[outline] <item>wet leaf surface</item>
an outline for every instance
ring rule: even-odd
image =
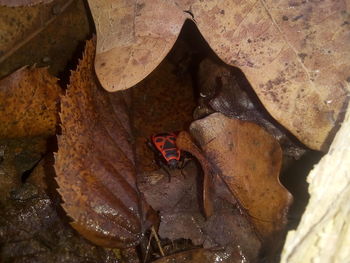
[[[279,182],[278,176],[281,164],[281,151],[276,141],[261,128],[253,124],[233,119],[252,120],[263,126],[284,145],[284,153],[297,158],[304,152],[289,141],[284,132],[262,117],[261,113],[234,75],[240,70],[205,61],[199,65],[200,90],[192,89],[195,83],[192,52],[185,46],[165,57],[175,42],[185,19],[193,19],[210,45],[225,62],[241,68],[264,104],[275,118],[311,147],[320,149],[329,130],[337,121],[347,90],[344,78],[348,64],[339,58],[332,69],[325,69],[319,53],[325,54],[324,45],[312,46],[320,35],[328,37],[323,28],[314,26],[314,9],[304,9],[309,3],[295,4],[281,20],[290,27],[284,25],[277,19],[285,10],[279,8],[284,2],[269,8],[269,2],[193,1],[121,1],[112,4],[101,1],[91,0],[90,4],[98,31],[97,54],[95,68],[105,89],[114,91],[126,88],[138,82],[155,69],[148,77],[128,91],[107,94],[99,84],[93,69],[95,48],[93,40],[88,42],[83,58],[71,77],[71,83],[63,98],[61,110],[62,132],[58,139],[59,149],[56,159],[57,180],[65,211],[73,221],[71,225],[85,238],[100,246],[128,248],[108,250],[93,246],[73,232],[57,215],[58,198],[49,199],[46,194],[55,184],[47,184],[44,173],[47,158],[42,159],[43,151],[28,152],[19,150],[11,160],[12,164],[0,169],[0,176],[12,173],[17,176],[1,176],[1,211],[0,243],[5,249],[1,259],[46,262],[73,262],[77,260],[96,262],[138,262],[139,258],[134,247],[139,243],[148,227],[153,223],[161,238],[167,255],[183,250],[190,250],[165,257],[156,262],[256,262],[262,246],[273,239],[273,246],[278,246],[278,238],[286,222],[286,214],[292,198]],[[60,34],[54,38],[47,34],[48,42],[44,42],[51,54],[46,56],[46,49],[39,50],[31,41],[37,36],[63,28],[63,36],[67,30],[65,24],[83,25],[85,20],[71,13],[73,9],[82,11],[82,1],[55,1],[42,9],[21,9],[22,18],[15,22],[11,13],[5,16],[7,40],[3,42],[5,53],[0,51],[0,60],[11,68],[17,63],[15,54],[33,50],[32,62],[40,58],[46,64],[54,57],[56,73],[65,64],[58,58],[62,54],[53,51]],[[193,123],[190,129],[192,136],[179,147],[193,155],[183,169],[170,170],[171,182],[163,169],[156,166],[154,154],[147,148],[145,141],[156,133],[188,130],[195,104],[194,92],[198,92],[201,111],[195,111],[195,119],[199,119],[217,110],[231,118],[216,113]],[[347,54],[339,39],[344,39],[346,20],[342,29],[334,34],[329,44],[328,58]],[[311,30],[301,45],[294,41],[296,27],[301,33]],[[159,229],[153,211],[143,200],[143,196],[160,215]],[[343,6],[326,3],[322,8],[331,7],[336,15]],[[334,82],[322,77],[330,73],[342,79]],[[59,234],[46,233],[47,226],[53,230],[59,229]],[[73,32],[74,41],[86,31]],[[24,25],[15,33],[10,26]],[[23,89],[15,97],[30,97],[22,94],[24,85],[19,85]],[[174,248],[183,241],[186,245],[180,249]],[[187,43],[176,42],[175,49]],[[68,14],[66,19],[59,19],[63,13]],[[0,144],[0,167],[3,150]],[[66,45],[60,44],[59,50],[66,49]],[[342,62],[344,72],[338,71]],[[14,99],[9,105],[19,104]],[[137,176],[140,192],[136,186]],[[324,24],[330,21],[325,16]],[[154,253],[153,260],[160,254]],[[333,86],[330,90],[322,87]],[[47,116],[39,111],[39,116]]]
[[[18,70],[0,81],[0,137],[5,138],[10,138],[43,135],[54,135],[56,131],[58,106],[59,102],[59,97],[62,91],[57,83],[57,79],[48,73],[47,68],[30,68],[26,67]]]
[[[1,209],[0,223],[0,241],[2,249],[0,258],[2,262],[118,262],[113,252],[90,244],[81,237],[75,233],[65,224],[59,218],[51,200],[48,196],[42,193],[38,194],[38,190],[35,186],[25,184],[15,190],[16,196],[8,203],[6,207]]]
[[[314,2],[297,2],[254,0],[256,1],[151,1],[120,1],[114,5],[98,0],[90,0],[89,4],[96,24],[98,40],[96,62],[96,71],[104,88],[111,91],[126,89],[139,82],[155,68],[170,50],[185,20],[189,18],[193,20],[208,43],[220,58],[226,63],[240,68],[244,73],[262,102],[271,115],[311,149],[325,149],[329,143],[330,132],[340,119],[349,91],[348,83],[350,62],[349,50],[346,43],[349,39],[349,15],[344,1],[325,1],[321,4]]]
[[[86,47],[83,58],[80,62],[76,71],[72,73],[69,86],[66,94],[62,99],[61,109],[62,133],[58,138],[58,152],[56,156],[55,169],[57,174],[58,190],[64,202],[62,206],[69,216],[73,219],[72,226],[87,239],[99,245],[110,247],[129,247],[137,245],[141,238],[145,227],[144,222],[147,211],[140,211],[141,206],[145,208],[141,201],[136,185],[136,177],[128,119],[126,118],[128,109],[122,93],[108,93],[99,86],[93,70],[93,64],[95,48],[95,41],[88,41]]]
[[[29,141],[27,138],[15,139],[0,139],[0,205],[5,206],[7,201],[10,197],[13,189],[20,187],[22,183],[22,177],[25,172],[33,167],[42,157],[46,151],[46,137],[31,137]]]
[[[32,184],[40,182],[43,183],[50,177],[52,181],[53,176],[45,168],[42,161],[29,176],[25,183],[21,178],[23,171],[32,168],[33,164],[46,152],[46,138],[39,137],[35,138],[31,138],[13,139],[1,139],[0,144],[3,151],[1,155],[2,159],[0,166],[0,243],[1,249],[0,258],[0,262],[120,262],[114,253],[110,250],[95,246],[85,240],[72,229],[59,215],[58,199],[46,193],[40,185]],[[37,176],[37,180],[31,180],[33,176]]]
[[[215,113],[205,118],[196,121],[191,124],[190,130],[193,137],[197,140],[199,145],[203,150],[212,168],[213,176],[220,176],[229,188],[232,194],[237,200],[241,207],[255,227],[261,237],[266,240],[270,238],[275,234],[282,230],[286,223],[286,215],[293,196],[279,183],[279,175],[282,158],[282,152],[280,147],[276,140],[263,129],[256,124],[228,118],[219,113]]]

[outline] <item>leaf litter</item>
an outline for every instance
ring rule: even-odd
[[[194,247],[203,246],[207,249],[194,252],[214,256],[213,247],[219,248],[220,253],[224,253],[230,261],[248,258],[253,262],[258,258],[259,251],[268,238],[266,232],[272,233],[284,228],[286,212],[290,203],[290,194],[279,185],[278,177],[283,152],[275,144],[278,150],[276,157],[278,161],[271,165],[271,169],[275,171],[271,174],[265,171],[265,175],[272,178],[266,180],[272,185],[275,184],[282,188],[281,193],[276,193],[276,203],[283,199],[280,210],[269,207],[270,198],[260,209],[267,210],[264,215],[249,214],[249,207],[244,207],[239,202],[238,196],[234,196],[227,184],[221,177],[226,177],[226,171],[219,176],[215,169],[216,160],[210,159],[197,142],[195,136],[183,145],[178,145],[180,149],[190,152],[194,158],[181,170],[170,171],[171,181],[169,182],[165,171],[155,165],[153,153],[147,148],[146,141],[152,135],[158,133],[183,130],[193,120],[192,113],[196,105],[188,94],[188,88],[192,84],[187,75],[181,76],[173,75],[172,56],[171,53],[151,75],[131,90],[133,103],[132,112],[134,128],[136,139],[136,161],[140,164],[138,185],[146,200],[159,214],[160,218],[159,233],[163,248],[171,247],[171,241],[181,245],[182,240],[190,240]],[[269,218],[269,211],[274,211],[277,218],[281,212],[281,222],[275,222],[276,229],[260,230],[266,234],[264,238],[258,230],[256,221],[262,221],[266,228],[273,226],[274,218]],[[266,136],[271,139],[265,132],[261,131],[263,141]],[[177,254],[172,257],[165,257],[164,260],[175,259]],[[204,183],[204,177],[213,181],[209,183]],[[184,94],[178,102],[178,92]],[[273,159],[265,161],[267,166]],[[228,138],[222,135],[222,141]],[[208,176],[202,176],[208,170]],[[208,200],[207,205],[204,204],[203,200]],[[263,129],[253,126],[258,131]],[[262,142],[262,149],[267,145]],[[214,212],[209,212],[211,205]],[[250,138],[246,138],[243,143],[250,140]],[[264,188],[256,191],[264,192]],[[259,186],[255,185],[253,192]],[[211,129],[216,130],[215,124]],[[186,111],[188,117],[182,113]],[[225,250],[232,251],[226,254]],[[180,41],[175,44],[180,46]],[[179,82],[183,86],[178,86]],[[181,131],[178,140],[181,136]]]
[[[97,51],[95,67],[98,77],[104,88],[110,91],[124,90],[141,81],[157,67],[173,46],[185,21],[192,20],[212,49],[226,64],[240,68],[246,76],[263,105],[272,116],[307,146],[316,150],[326,150],[333,135],[332,130],[342,118],[342,112],[348,100],[349,92],[349,50],[347,45],[349,38],[348,12],[344,1],[305,2],[301,1],[294,2],[257,0],[253,1],[234,1],[230,0],[210,1],[119,1],[113,4],[99,0],[90,0],[89,4],[97,30]]]
[[[191,120],[187,113],[192,112],[195,106],[193,94],[189,88],[191,80],[175,74],[171,59],[167,60],[165,65],[158,76],[156,71],[153,78],[140,85],[150,85],[164,90],[160,98],[151,94],[146,99],[138,94],[138,87],[130,92],[107,93],[99,86],[93,73],[94,41],[88,41],[84,55],[76,71],[72,72],[71,83],[61,101],[62,134],[58,139],[59,148],[55,165],[57,180],[65,211],[73,220],[72,225],[82,236],[96,244],[109,247],[132,247],[141,241],[144,231],[157,221],[146,216],[154,216],[148,204],[158,211],[160,216],[159,235],[164,240],[188,239],[193,243],[186,248],[204,246],[204,249],[183,253],[193,253],[198,257],[214,258],[218,253],[229,262],[244,260],[255,261],[258,257],[262,242],[256,222],[251,219],[262,215],[252,213],[253,208],[244,206],[251,201],[241,203],[240,195],[234,195],[236,184],[224,180],[226,172],[217,177],[217,159],[212,159],[212,153],[200,143],[201,138],[194,134],[191,144],[187,142],[186,150],[199,159],[199,164],[192,160],[184,167],[183,174],[178,170],[172,171],[172,182],[168,182],[161,170],[136,169],[136,165],[142,157],[150,158],[148,154],[134,156],[131,142],[133,129],[130,125],[129,113],[134,117],[133,124],[139,125],[137,132],[139,140],[155,132],[174,130],[183,130]],[[32,191],[35,198],[42,193],[27,185],[12,197],[18,200],[26,200]],[[169,97],[175,94],[168,90],[170,85],[174,87],[185,87],[176,95],[180,98],[188,92],[187,99],[170,103]],[[143,112],[148,113],[143,107],[149,107],[150,103],[154,107],[160,107],[152,112],[154,116],[146,126]],[[204,171],[209,171],[204,178],[211,179],[206,181],[200,174]],[[142,105],[137,104],[137,97],[144,100]],[[39,182],[43,179],[39,177],[28,182]],[[138,173],[138,190],[136,186],[136,173]],[[183,107],[178,107],[178,102],[184,103]],[[130,212],[135,214],[133,218],[129,218]],[[205,200],[209,201],[211,208],[207,205]],[[159,94],[156,89],[152,94]],[[157,116],[158,111],[164,115]],[[126,206],[133,209],[124,210]],[[170,80],[163,77],[169,75]],[[169,74],[164,74],[164,68]],[[278,160],[275,165],[281,165]],[[144,203],[143,196],[148,203]],[[173,257],[182,257],[178,254]]]
[[[131,102],[127,99],[120,100],[121,93],[107,93],[97,88],[91,73],[93,54],[92,42],[88,42],[84,57],[78,69],[73,73],[68,91],[63,99],[61,115],[63,132],[59,140],[59,150],[55,165],[58,176],[59,191],[63,198],[63,206],[69,216],[74,220],[72,224],[84,237],[99,245],[122,247],[134,246],[136,242],[140,242],[142,233],[147,228],[140,229],[142,217],[137,213],[134,221],[130,221],[120,204],[103,193],[104,189],[116,187],[120,190],[109,193],[125,191],[122,179],[117,179],[119,186],[114,184],[115,177],[108,178],[108,164],[99,157],[102,147],[105,158],[112,152],[113,158],[119,156],[119,170],[126,171],[126,166],[135,177],[138,171],[138,186],[142,194],[129,199],[129,193],[117,196],[122,202],[136,206],[143,195],[150,206],[159,212],[160,219],[159,232],[160,237],[168,240],[190,239],[194,246],[205,246],[205,253],[219,247],[231,260],[248,259],[253,262],[257,260],[260,249],[266,241],[283,228],[287,209],[290,203],[290,194],[279,185],[278,176],[281,164],[282,152],[276,141],[261,128],[255,125],[222,117],[224,124],[216,125],[203,124],[213,132],[220,132],[213,137],[221,139],[221,151],[234,142],[242,140],[241,146],[230,153],[221,153],[217,147],[212,150],[201,143],[208,136],[200,130],[200,123],[210,120],[211,116],[205,118],[192,124],[191,133],[198,146],[197,151],[203,155],[199,160],[200,165],[188,164],[184,169],[185,179],[178,170],[172,171],[172,182],[168,182],[161,170],[136,170],[134,165],[146,155],[137,155],[135,160],[130,149],[130,130],[108,109],[112,106],[105,101],[111,96],[118,97],[117,112],[124,116],[128,106],[133,114],[133,124],[140,125],[137,133],[141,138],[156,132],[172,129],[183,129],[187,119],[178,118],[177,123],[173,121],[174,106],[163,107],[159,111],[153,111],[148,125],[142,125],[147,119],[144,115],[148,112],[138,104],[136,98],[144,99],[143,107],[165,105],[173,93],[154,93],[162,94],[161,99],[148,93],[148,98],[137,95],[139,87],[121,96],[131,95]],[[113,127],[113,131],[120,134],[115,148],[109,147],[107,133],[98,131],[104,126],[106,131]],[[225,163],[236,156],[249,156],[237,167],[225,168]],[[103,204],[109,206],[117,216],[110,216],[107,210],[95,210]],[[123,149],[124,155],[129,156],[130,165],[127,165],[117,149]],[[128,228],[129,234],[122,232],[114,232],[117,225]],[[200,155],[192,150],[196,144],[194,141],[186,150],[196,157]],[[103,179],[111,183],[107,186],[96,176],[100,171],[104,171]],[[259,203],[259,197],[264,195],[272,197]],[[201,180],[202,169],[210,172]],[[113,217],[115,221],[112,230],[108,230]],[[81,154],[90,161],[85,162],[80,158]],[[75,175],[76,183],[72,183],[72,171]],[[91,226],[91,219],[95,214],[97,218]],[[107,118],[106,112],[112,114],[113,118]],[[187,107],[178,107],[175,109],[190,109]],[[248,127],[240,131],[238,126]],[[254,152],[259,144],[261,150]],[[262,181],[267,186],[260,188]],[[132,183],[136,186],[136,179],[132,179]],[[95,175],[88,173],[92,168]],[[119,126],[113,125],[115,121],[119,122]],[[248,172],[249,176],[238,174]],[[95,141],[99,143],[98,148],[94,145]],[[247,193],[256,192],[252,197]],[[196,123],[197,131],[192,131]],[[207,166],[203,165],[203,159],[207,162]],[[162,88],[159,82],[155,87]],[[256,175],[258,179],[249,178]],[[235,177],[241,178],[239,183]],[[151,101],[158,100],[158,104]],[[157,116],[158,112],[164,115]]]
[[[188,74],[185,78],[170,74],[169,80],[163,77],[165,72],[171,72],[174,66],[165,61],[157,74],[155,70],[153,80],[146,80],[129,92],[110,94],[103,92],[97,83],[92,69],[94,48],[91,40],[87,45],[84,57],[71,78],[71,84],[62,102],[62,134],[59,138],[59,151],[56,157],[56,169],[58,176],[59,191],[65,202],[63,206],[67,213],[74,221],[72,225],[86,238],[95,243],[110,247],[126,247],[133,246],[141,240],[143,233],[155,220],[146,217],[154,215],[147,204],[143,202],[143,194],[150,205],[160,213],[159,233],[162,238],[173,240],[181,238],[190,239],[194,246],[203,246],[203,249],[195,249],[160,259],[160,263],[181,257],[189,261],[196,257],[205,260],[217,260],[216,256],[220,254],[219,258],[228,262],[256,261],[261,246],[284,227],[288,207],[291,199],[287,191],[279,184],[278,175],[280,169],[282,153],[277,144],[263,129],[246,122],[220,117],[217,113],[195,122],[191,126],[192,143],[187,150],[200,161],[191,160],[183,169],[183,175],[179,170],[171,171],[172,183],[166,181],[163,170],[158,170],[154,164],[150,166],[152,155],[144,147],[145,139],[155,132],[160,132],[186,129],[192,118],[186,113],[193,111],[193,97],[186,87],[192,86]],[[169,98],[174,94],[168,90],[171,85],[178,88],[173,90],[188,95],[188,100],[178,100],[184,107],[177,103],[172,104]],[[147,87],[147,82],[149,86],[166,87],[159,97],[140,91],[142,86]],[[129,213],[122,207],[130,204],[135,216],[133,221],[125,215]],[[227,96],[221,94],[208,103],[215,109],[215,103]],[[159,101],[164,104],[158,110],[148,111],[147,107],[155,107]],[[132,133],[136,134],[136,153],[135,157],[131,147],[134,140]],[[220,144],[210,142],[212,133],[221,140]],[[174,39],[174,34],[169,34],[168,46]],[[129,116],[132,116],[133,127],[129,128]],[[215,118],[220,119],[220,125],[212,123]],[[143,102],[143,107],[138,107],[137,99]],[[141,195],[136,187],[136,175],[138,179],[138,183]],[[125,181],[129,183],[135,192],[130,190]],[[107,188],[111,191],[109,195],[104,194]],[[115,233],[110,227],[120,228]],[[110,147],[111,143],[116,143],[117,147]],[[259,200],[265,194],[268,198]],[[91,218],[98,219],[92,224]],[[141,55],[148,50],[140,50]],[[146,118],[143,114],[152,113]],[[123,2],[125,8],[131,8]],[[104,210],[106,204],[111,207]],[[173,113],[179,109],[178,115]],[[151,120],[147,127],[147,119]],[[122,41],[129,39],[121,37]],[[132,176],[124,177],[127,173]],[[126,195],[119,195],[124,191]]]
[[[0,241],[1,247],[0,262],[79,262],[86,261],[101,262],[116,262],[117,259],[113,251],[93,245],[87,241],[69,227],[66,221],[62,219],[59,204],[59,199],[47,191],[48,178],[54,178],[45,167],[53,164],[46,157],[35,167],[35,163],[47,154],[47,137],[37,137],[5,139],[0,140],[1,149],[0,176]],[[34,169],[27,179],[23,181],[23,172]]]

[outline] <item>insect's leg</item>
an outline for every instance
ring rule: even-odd
[[[182,177],[183,175],[184,180],[186,176],[185,175],[183,172],[183,168],[184,170],[185,168],[188,164],[191,159],[192,159],[190,154],[187,152],[183,151],[180,153],[182,153],[180,161],[180,165],[179,168],[181,172]]]
[[[181,174],[185,180],[186,177],[185,174],[184,175],[183,170],[186,166],[188,162],[185,162],[185,158],[181,158],[180,161],[179,169],[180,169]]]
[[[151,142],[148,138],[146,143],[150,150],[152,150],[157,156],[159,153],[159,152],[155,147],[152,142]]]

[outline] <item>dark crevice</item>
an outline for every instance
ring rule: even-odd
[[[25,183],[28,178],[34,170],[43,159],[43,157],[42,157],[37,161],[36,161],[30,169],[24,171],[21,175],[21,182],[24,183]]]

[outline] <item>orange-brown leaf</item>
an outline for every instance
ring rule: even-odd
[[[282,157],[282,152],[277,141],[263,129],[254,123],[246,122],[235,119],[231,119],[219,113],[215,113],[203,119],[193,122],[190,128],[191,134],[195,137],[208,159],[216,174],[222,177],[235,197],[246,211],[257,230],[263,238],[267,238],[283,228],[286,222],[286,214],[292,199],[291,194],[279,183],[279,175]]]
[[[95,41],[88,41],[86,47],[83,58],[80,62],[76,71],[72,72],[69,86],[66,94],[62,99],[61,113],[62,129],[62,135],[58,137],[58,144],[59,148],[56,158],[55,166],[60,193],[64,202],[62,206],[67,213],[73,220],[72,226],[87,239],[99,245],[110,247],[128,247],[136,245],[142,236],[143,226],[140,208],[142,206],[136,185],[134,158],[130,142],[131,138],[127,106],[122,93],[108,93],[100,87],[94,74],[93,65],[95,46]]]
[[[25,67],[18,70],[0,81],[0,137],[12,138],[19,137],[43,135],[55,135],[58,112],[58,107],[59,97],[61,93],[61,89],[57,83],[57,79],[48,73],[47,68],[31,68]]]

